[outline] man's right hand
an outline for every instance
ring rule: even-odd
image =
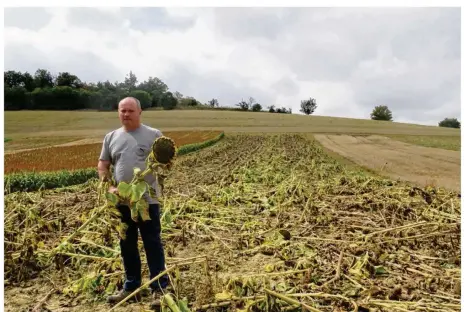
[[[117,195],[118,194],[118,190],[117,187],[113,186],[110,186],[108,190],[109,193],[115,194]]]

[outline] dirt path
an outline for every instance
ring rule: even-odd
[[[429,185],[434,185],[457,191],[460,191],[460,152],[419,146],[409,144],[380,136],[357,137],[346,135],[315,135],[315,138],[328,149],[362,166],[373,169],[396,179],[400,179],[416,183],[422,186]]]

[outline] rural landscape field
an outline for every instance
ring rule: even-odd
[[[283,114],[196,110],[152,111],[142,112],[142,122],[158,129],[175,141],[181,151],[166,182],[162,206],[162,234],[173,290],[171,311],[245,311],[460,311],[461,289],[461,197],[460,130],[380,121]],[[120,126],[116,112],[5,111],[5,191],[4,232],[5,311],[81,311],[108,311],[113,308],[105,303],[106,296],[122,285],[124,275],[117,235],[105,218],[97,218],[84,229],[77,231],[105,201],[99,197],[95,170],[104,134]],[[149,311],[149,297],[143,297],[143,302],[119,305],[113,311]],[[146,261],[142,259],[145,281],[148,281]]]

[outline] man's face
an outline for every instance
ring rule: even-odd
[[[138,125],[138,124],[140,120],[140,111],[136,103],[132,101],[125,101],[121,103],[120,102],[118,112],[119,110],[119,118],[122,124],[129,127]]]

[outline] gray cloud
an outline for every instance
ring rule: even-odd
[[[78,76],[83,81],[90,82],[94,82],[110,80],[111,81],[122,80],[125,74],[112,65],[93,53],[89,52],[81,52],[66,48],[55,49],[51,54],[46,54],[31,45],[25,44],[10,44],[5,46],[5,70],[14,70],[34,74],[36,70],[40,68],[48,70],[55,76],[60,72],[69,72]],[[62,55],[66,55],[65,59]],[[70,63],[68,60],[72,60]]]
[[[292,9],[270,8],[217,8],[214,10],[215,20],[215,28],[224,35],[239,40],[246,38],[250,39],[265,38],[271,40],[275,40],[290,27],[298,11]]]
[[[69,25],[78,27],[87,28],[92,30],[101,31],[121,31],[124,25],[124,21],[121,17],[116,14],[99,10],[94,8],[81,7],[83,8],[69,8],[67,15],[67,20]]]
[[[300,89],[298,85],[295,82],[295,81],[288,77],[284,77],[275,82],[272,86],[273,91],[283,95],[290,96],[299,93]]]
[[[193,26],[196,20],[195,16],[183,17],[175,16],[177,17],[170,16],[168,12],[165,8],[156,8],[150,7],[134,8],[122,8],[119,13],[108,12],[92,8],[71,8],[68,13],[68,22],[72,25],[80,27],[84,27],[99,31],[121,31],[126,20],[130,21],[130,28],[144,32],[149,31],[185,30]]]
[[[218,99],[220,106],[233,106],[242,100],[248,101],[248,97],[252,97],[264,107],[274,104],[275,100],[275,96],[270,91],[251,87],[248,81],[236,73],[226,72],[214,72],[204,75],[197,75],[194,68],[186,63],[174,63],[164,80],[172,92],[178,91],[185,95],[192,96],[204,103],[214,98]]]
[[[145,32],[157,30],[161,31],[172,30],[184,30],[193,27],[196,21],[196,17],[194,16],[185,17],[175,16],[170,16],[166,9],[164,8],[142,7],[144,8],[127,8],[123,9],[123,15],[131,21],[131,28]]]
[[[51,21],[52,15],[47,12],[45,8],[25,8],[20,7],[16,8],[4,8],[4,27],[15,27],[37,31],[44,27]]]

